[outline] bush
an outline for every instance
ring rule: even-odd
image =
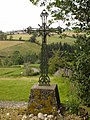
[[[28,76],[34,76],[39,75],[39,72],[34,72],[34,70],[30,67],[30,63],[25,63],[24,66],[24,71],[23,75]]]
[[[70,100],[66,103],[66,111],[67,109],[70,113],[74,114],[78,114],[79,108],[80,103],[78,102],[74,99]]]
[[[84,35],[83,36],[81,35],[79,36],[78,36],[77,40],[75,46],[76,44],[77,49],[74,54],[73,63],[74,63],[73,66],[73,74],[72,79],[78,83],[78,95],[80,98],[82,102],[83,103],[88,106],[90,106],[90,37],[88,37]]]
[[[36,39],[37,38],[33,35],[34,36],[30,37],[29,41],[35,43]]]

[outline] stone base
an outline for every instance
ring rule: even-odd
[[[31,89],[31,91],[28,104],[28,113],[38,114],[40,112],[49,114],[53,114],[57,113],[58,108],[60,108],[60,101],[58,89],[57,85],[55,84],[48,86],[40,86],[38,84],[34,85]]]

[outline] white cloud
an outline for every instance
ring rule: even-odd
[[[35,6],[31,4],[29,0],[0,0],[0,30],[4,31],[15,30],[21,29],[25,28],[29,26],[36,27],[38,24],[39,23],[40,25],[41,21],[40,14],[42,10],[42,8],[38,7]]]

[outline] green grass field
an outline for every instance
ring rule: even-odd
[[[10,42],[11,46],[8,46],[8,45],[5,47],[1,47],[4,48],[0,50],[0,55],[3,56],[1,55],[6,56],[7,56],[11,55],[14,51],[18,51],[23,55],[29,52],[33,52],[31,53],[35,52],[37,55],[40,51],[40,46],[34,43],[26,42],[20,43],[22,42],[16,41],[10,41],[9,44]],[[13,42],[17,42],[16,43],[18,42],[18,44],[13,45]],[[7,41],[5,41],[6,43],[7,44]],[[1,46],[3,46],[2,43]],[[0,43],[2,42],[1,40]]]
[[[30,90],[33,84],[37,83],[39,79],[39,76],[32,76],[26,77],[21,75],[21,72],[25,71],[24,70],[23,66],[16,66],[18,67],[0,68],[0,100],[6,100],[6,101],[8,100],[13,101],[11,100],[16,101],[27,101],[28,99]],[[68,100],[72,94],[71,95],[72,91],[73,90],[75,90],[72,87],[72,85],[68,79],[64,78],[60,77],[62,78],[56,78],[51,76],[50,79],[51,77],[51,84],[53,84],[57,83],[58,85],[59,90],[62,103],[63,102],[68,101]],[[35,68],[39,68],[39,64],[34,64],[29,65],[33,68],[33,67]]]
[[[32,36],[28,34],[14,34],[16,35],[12,35],[13,39],[15,40],[19,40],[19,39],[21,36],[22,40],[27,40]],[[11,35],[9,35],[8,34],[7,39],[9,39]]]
[[[58,37],[61,35],[56,35],[49,37],[48,35],[47,38],[47,43],[50,44],[54,42],[55,43],[59,42],[66,43],[70,44],[70,45],[74,44],[75,38],[70,37],[62,38],[62,39]],[[27,41],[28,40],[30,39],[31,35],[27,34],[15,34],[17,35],[12,35],[13,37],[13,39],[18,40],[19,40],[20,37],[22,37],[22,39]],[[42,37],[40,36],[41,37],[37,37],[36,39],[40,44],[42,41]],[[7,38],[9,39],[10,35],[9,34]],[[68,34],[69,34],[69,33],[68,32]],[[71,35],[70,34],[70,36],[71,36]]]
[[[23,66],[16,66],[18,67],[6,68],[0,68],[0,101],[24,101],[28,102],[29,97],[31,88],[33,85],[38,83],[39,77],[40,76],[22,76],[21,73],[23,70]],[[73,83],[72,84],[68,78],[60,77],[56,77],[50,76],[51,84],[57,84],[58,86],[59,93],[60,97],[61,103],[66,104],[70,104],[71,106],[74,102],[74,105],[79,103],[76,93],[77,92],[76,87]],[[36,65],[31,64],[31,67],[35,67],[38,68],[39,66],[39,64],[34,64]],[[85,106],[83,106],[90,114],[90,108]]]
[[[4,77],[15,76],[20,76],[21,74],[22,71],[23,73],[23,68],[18,67],[16,68],[0,68],[0,77]]]
[[[22,41],[0,41],[0,51],[7,48],[18,45],[25,43]]]
[[[23,55],[27,53],[28,52],[35,52],[37,55],[40,51],[40,45],[34,43],[28,42],[27,41],[29,39],[31,35],[25,34],[15,34],[17,35],[13,35],[13,39],[17,40],[15,41],[0,41],[0,56],[3,56],[1,55],[6,56],[10,56],[14,51],[18,51]],[[53,35],[55,36],[47,37],[47,42],[48,44],[60,42],[63,44],[63,43],[67,43],[71,45],[73,45],[75,40],[76,39],[71,37],[61,38],[63,39],[59,38],[59,35]],[[41,37],[37,37],[36,40],[37,41],[40,43],[42,43],[42,37],[40,36]],[[25,40],[27,40],[25,41],[19,41],[19,37],[21,37]],[[10,36],[9,34],[8,39]]]
[[[0,100],[9,101],[28,101],[29,96],[31,87],[33,86],[33,84],[37,83],[39,78],[37,77],[22,77],[16,78],[10,77],[12,78],[0,78]],[[69,89],[71,89],[71,85],[68,79],[62,78],[63,77],[59,78],[55,78],[51,77],[51,84],[55,84],[57,83],[58,85],[60,96],[61,101],[64,103],[70,99],[72,94],[71,95],[71,91],[72,93],[74,92],[71,90]]]
[[[18,66],[6,67],[0,68],[0,78],[3,77],[13,77],[11,76],[15,77],[20,76],[21,78],[21,72],[24,72],[24,65],[20,65],[22,66]],[[30,64],[31,69],[32,68],[36,68],[39,69],[40,64]]]
[[[59,35],[55,35],[50,37],[48,35],[47,40],[47,42],[48,44],[55,43],[59,42],[57,43],[61,42],[62,44],[65,43],[70,44],[68,45],[73,45],[76,39],[71,37],[61,38],[63,39],[59,38]],[[41,43],[42,43],[42,38],[41,37],[37,37],[37,41]]]

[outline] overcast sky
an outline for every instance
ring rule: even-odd
[[[18,30],[27,28],[28,26],[37,27],[39,23],[40,25],[41,23],[41,21],[40,14],[44,8],[42,8],[32,5],[32,3],[28,0],[0,0],[0,30],[5,31],[3,32],[7,31]],[[61,21],[59,24],[59,25],[61,24],[62,25]],[[55,24],[55,25],[59,26],[56,24]]]
[[[40,25],[41,21],[40,14],[42,10],[42,8],[34,6],[29,0],[0,0],[0,30],[5,31],[16,30],[25,28],[29,26],[36,27],[38,24],[39,23]]]

